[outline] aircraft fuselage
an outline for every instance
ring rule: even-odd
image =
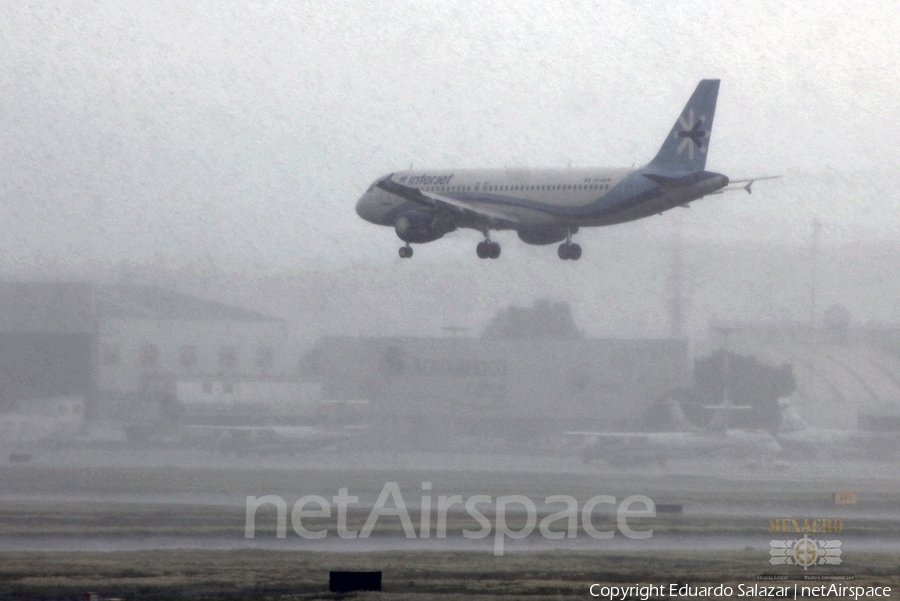
[[[728,178],[721,174],[704,171],[692,174],[677,186],[661,185],[644,176],[644,172],[654,174],[654,170],[621,168],[603,169],[571,169],[502,170],[498,169],[404,171],[392,173],[393,179],[415,189],[486,207],[498,207],[517,218],[518,224],[497,218],[490,229],[539,228],[557,226],[591,227],[618,224],[651,216],[688,203],[728,186]],[[364,220],[380,225],[393,226],[398,216],[408,211],[422,208],[420,204],[384,190],[373,184],[357,203],[356,211]],[[466,223],[464,219],[460,226],[481,229],[480,225]]]

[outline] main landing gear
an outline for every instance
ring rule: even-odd
[[[565,243],[561,244],[558,248],[558,255],[560,259],[565,260],[572,259],[570,260],[577,261],[582,256],[582,249],[579,244],[571,242],[571,232],[569,232]]]
[[[400,258],[411,258],[413,255],[413,249],[407,242],[407,246],[400,247],[399,254]]]
[[[501,255],[501,248],[499,244],[491,241],[488,232],[485,232],[486,239],[478,244],[476,247],[476,253],[479,258],[483,259],[487,258],[496,259]]]
[[[582,252],[580,245],[576,243],[563,243],[558,248],[558,255],[560,259],[567,260],[569,259],[574,260],[580,259]]]

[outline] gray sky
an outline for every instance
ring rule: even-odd
[[[735,193],[698,202],[689,212],[581,233],[586,260],[600,239],[668,238],[676,225],[686,238],[806,244],[813,215],[824,222],[823,243],[878,239],[900,243],[900,218],[893,181],[900,165],[896,146],[900,136],[900,4],[893,2],[697,1],[677,2],[505,2],[249,2],[221,1],[126,3],[110,0],[36,3],[11,0],[0,5],[0,266],[9,273],[34,263],[117,264],[122,261],[178,263],[210,261],[224,269],[270,273],[297,269],[392,265],[400,244],[393,231],[361,222],[353,211],[357,197],[376,176],[414,164],[423,167],[526,166],[625,166],[650,160],[699,78],[723,79],[707,167],[733,177],[777,173],[786,179],[758,184],[753,197]],[[461,232],[421,248],[414,261],[436,260],[438,256],[474,263],[475,232]],[[555,248],[529,249],[507,233],[503,256],[548,257],[537,269],[556,269]]]

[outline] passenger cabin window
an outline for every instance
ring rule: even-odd
[[[195,368],[199,362],[199,355],[197,352],[197,347],[192,344],[186,344],[178,349],[178,366],[187,371],[189,371]]]
[[[139,361],[141,366],[146,367],[155,367],[159,361],[159,349],[157,345],[153,344],[143,344],[139,349]]]
[[[108,344],[103,346],[101,354],[101,364],[109,366],[121,364],[121,354],[118,345],[112,344]]]
[[[218,363],[221,370],[234,370],[237,366],[237,348],[232,346],[224,347],[219,350]]]
[[[197,366],[198,362],[198,350],[196,345],[184,345],[179,348],[179,366],[183,369],[190,370]]]
[[[261,346],[257,348],[256,363],[257,368],[261,371],[266,371],[270,369],[274,362],[274,349],[270,346]]]

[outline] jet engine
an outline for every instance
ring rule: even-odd
[[[520,239],[527,244],[536,245],[547,245],[566,240],[568,235],[576,233],[579,229],[574,226],[570,228],[562,227],[534,228],[528,229],[519,228],[517,232]]]
[[[398,237],[406,243],[424,243],[433,241],[456,229],[456,224],[451,220],[443,217],[435,212],[426,210],[415,210],[405,212],[398,216],[395,222],[395,230]]]

